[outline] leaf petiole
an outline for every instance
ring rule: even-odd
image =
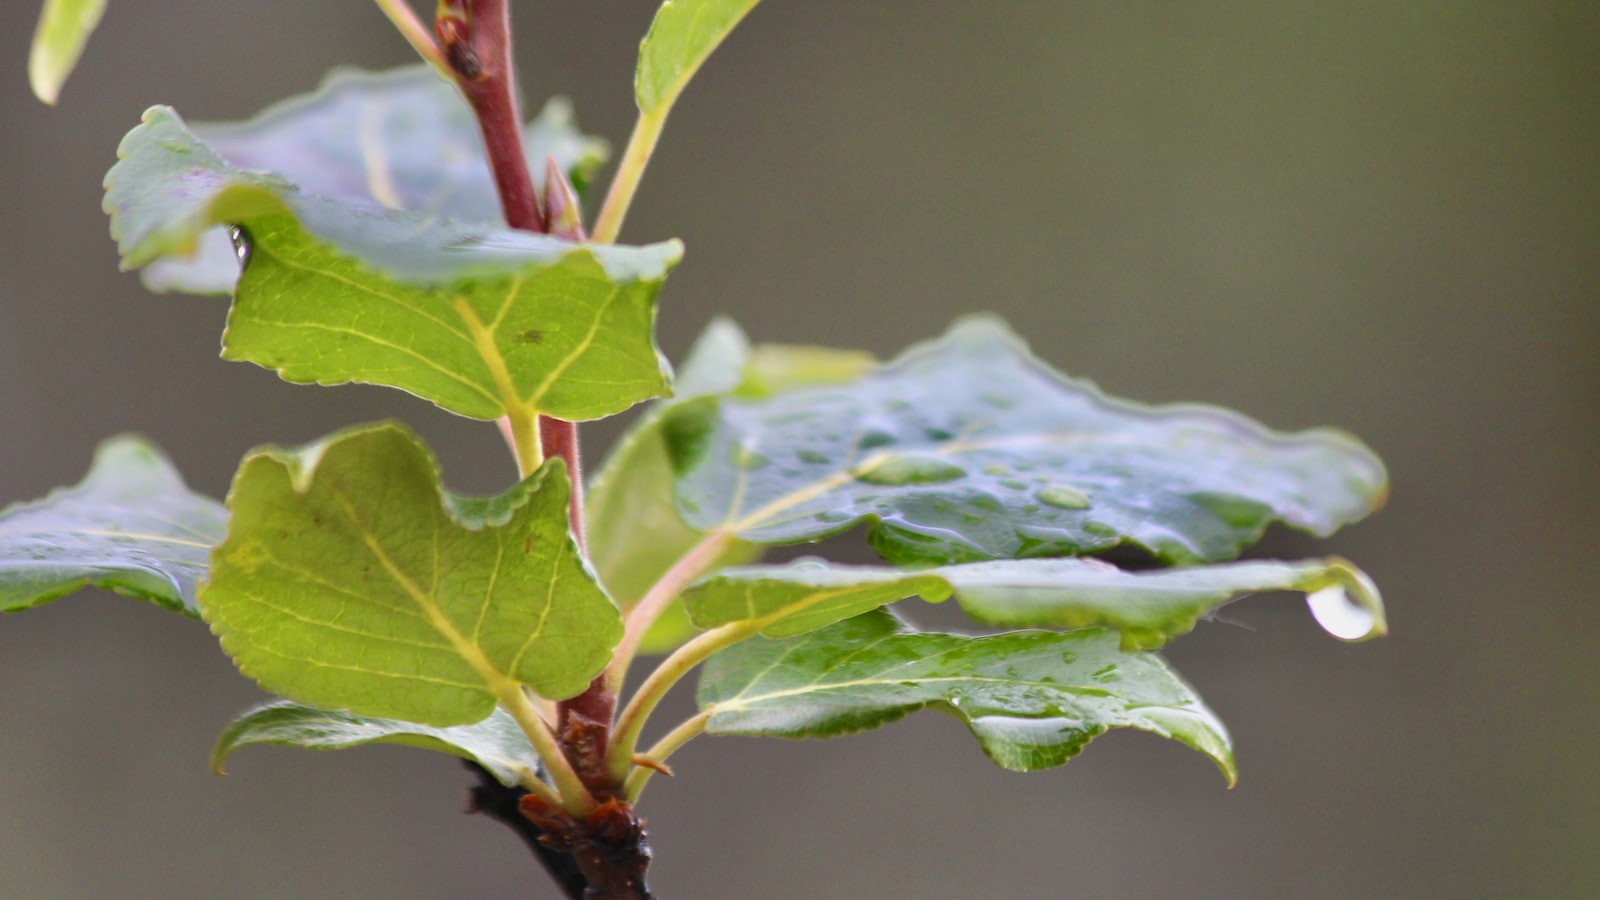
[[[540,782],[542,789],[525,784],[530,790],[548,803],[578,815],[585,815],[596,807],[595,800],[568,760],[546,720],[518,684],[508,684],[497,693],[500,703],[519,725],[540,757],[555,786],[554,790]]]
[[[607,760],[608,772],[613,779],[622,783],[628,776],[639,736],[650,714],[674,685],[697,666],[717,652],[756,634],[775,617],[736,622],[702,633],[679,648],[658,666],[638,689],[618,718]]]
[[[711,711],[704,711],[687,719],[654,744],[643,755],[658,766],[684,744],[703,733],[711,716]],[[649,765],[638,765],[627,777],[624,788],[625,799],[630,803],[636,804],[643,789],[650,779],[659,769]]]
[[[662,133],[671,104],[667,104],[656,110],[640,113],[618,166],[618,170],[593,228],[592,239],[597,243],[613,243],[618,236],[624,220],[643,175]]]
[[[607,675],[607,685],[614,692],[620,692],[628,670],[642,640],[660,615],[682,592],[689,583],[702,574],[721,557],[735,537],[730,532],[719,530],[708,534],[667,570],[633,608],[626,613],[624,637],[615,649]]]
[[[378,7],[425,62],[448,81],[454,81],[454,75],[432,35],[431,31],[417,15],[406,0],[375,0]]]

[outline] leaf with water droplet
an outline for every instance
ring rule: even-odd
[[[707,327],[687,356],[674,386],[676,396],[656,403],[620,438],[592,481],[586,499],[589,556],[607,590],[623,609],[631,608],[667,569],[704,537],[704,532],[686,525],[680,517],[672,495],[673,471],[661,430],[664,413],[675,404],[698,397],[716,395],[763,397],[802,387],[851,381],[876,362],[864,353],[770,344],[751,346],[745,334],[730,319],[718,317]],[[657,622],[640,647],[646,652],[661,652],[679,645],[696,631],[677,602]],[[748,562],[759,556],[760,546],[734,540],[714,566]]]
[[[703,630],[738,622],[751,622],[767,637],[784,637],[811,631],[908,597],[919,596],[932,603],[948,598],[952,588],[937,572],[909,573],[889,568],[840,566],[817,560],[803,560],[780,566],[748,566],[723,569],[692,584],[682,596],[692,622]]]
[[[623,630],[617,609],[595,581],[567,528],[569,489],[562,460],[553,459],[519,485],[491,499],[464,498],[443,491],[434,459],[414,436],[393,423],[354,428],[300,450],[258,449],[243,461],[228,496],[228,537],[216,550],[200,602],[206,618],[241,671],[271,692],[306,705],[441,727],[478,722],[491,713],[499,697],[523,684],[545,697],[560,699],[579,693],[606,666]]]
[[[1061,765],[1110,728],[1132,727],[1172,738],[1210,756],[1232,784],[1236,774],[1226,728],[1198,697],[1156,654],[1123,651],[1114,632],[1095,629],[1066,633],[1026,631],[980,637],[916,632],[887,612],[879,610],[787,639],[751,638],[711,657],[702,675],[697,697],[710,733],[821,739],[875,728],[925,708],[939,709],[963,720],[992,760],[1006,769],[1029,771]]]
[[[762,632],[770,637],[798,634],[881,605],[916,596],[938,603],[953,594],[966,612],[979,622],[1003,627],[1114,628],[1121,634],[1123,649],[1154,649],[1192,630],[1200,619],[1246,594],[1271,591],[1307,592],[1316,618],[1334,637],[1358,641],[1386,633],[1383,607],[1376,588],[1360,570],[1341,558],[1294,562],[1258,561],[1135,572],[1124,571],[1101,561],[1071,558],[991,561],[908,572],[888,567],[846,566],[806,560],[783,566],[730,567],[698,581],[684,592],[690,616],[701,629],[739,621],[762,621]]]
[[[212,769],[220,774],[227,758],[240,748],[252,744],[269,744],[317,750],[339,750],[379,743],[408,746],[450,754],[478,764],[510,788],[537,777],[540,760],[512,716],[497,708],[484,720],[471,724],[437,728],[401,720],[357,716],[346,712],[319,709],[277,699],[254,707],[236,718],[218,738],[211,755]]]
[[[105,441],[96,452],[89,475],[76,486],[55,491],[41,501],[11,506],[0,512],[0,611],[17,611],[45,603],[89,585],[141,598],[197,619],[196,586],[206,575],[210,550],[222,540],[227,514],[220,503],[190,491],[167,459],[156,448],[139,438],[124,436]]]
[[[426,65],[375,72],[340,67],[328,75],[314,92],[283,100],[244,122],[190,123],[191,132],[235,169],[272,171],[311,195],[376,207],[405,210],[464,222],[501,223],[501,211],[476,120],[456,89]],[[547,160],[553,158],[579,189],[589,181],[610,152],[605,141],[578,131],[569,102],[556,97],[523,130],[524,152],[537,187],[542,187]],[[141,276],[151,290],[212,294],[230,294],[239,278],[239,265],[220,227],[202,241],[193,259],[166,257],[146,266]],[[170,148],[186,153],[188,146],[174,143]]]
[[[1087,554],[1131,542],[1174,564],[1233,559],[1275,520],[1323,535],[1372,511],[1384,499],[1384,467],[1370,451],[1347,435],[1328,430],[1280,434],[1227,410],[1192,405],[1149,407],[1107,398],[1091,385],[1062,377],[1030,354],[1025,345],[994,318],[961,320],[944,338],[916,347],[849,384],[794,391],[766,399],[705,399],[674,408],[665,427],[678,475],[678,495],[685,520],[701,530],[725,529],[751,542],[774,544],[814,541],[864,522],[871,545],[890,562],[909,565]],[[828,459],[796,471],[742,469],[728,461],[733,446],[775,459]],[[990,402],[996,395],[1012,399],[1008,406]]]
[[[224,333],[224,358],[255,362],[296,383],[375,383],[403,389],[461,415],[484,419],[545,414],[578,421],[609,415],[668,391],[669,368],[654,344],[655,297],[682,249],[675,241],[640,248],[575,244],[494,225],[466,223],[421,212],[310,194],[280,175],[237,168],[194,135],[172,109],[155,106],[124,140],[108,177],[105,205],[127,269],[192,254],[215,225],[236,225],[248,255]]]

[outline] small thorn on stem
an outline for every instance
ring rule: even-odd
[[[673,769],[663,761],[641,754],[633,754],[630,761],[635,765],[650,769],[663,775],[670,777],[674,775]]]

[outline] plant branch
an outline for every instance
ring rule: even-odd
[[[662,133],[669,107],[664,107],[648,114],[641,111],[619,164],[618,170],[594,226],[593,237],[597,243],[610,243],[616,240],[642,177]]]
[[[469,789],[468,812],[486,815],[511,829],[528,847],[569,900],[582,900],[588,883],[575,858],[570,854],[550,847],[542,839],[546,833],[521,812],[521,800],[530,793],[524,788],[505,786],[480,765],[463,759],[466,768],[478,777],[480,784]]]
[[[430,31],[406,0],[375,0],[376,4],[423,60],[447,80],[454,80],[454,74]]]
[[[539,199],[524,154],[510,39],[509,8],[506,0],[441,0],[435,28],[454,80],[476,115],[506,223],[513,228],[542,234],[545,230]]]

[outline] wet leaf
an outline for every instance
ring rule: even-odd
[[[673,472],[661,431],[662,415],[673,405],[696,397],[713,395],[768,396],[802,386],[848,382],[874,363],[868,354],[794,345],[750,345],[744,333],[729,318],[714,319],[692,348],[677,379],[674,398],[657,402],[616,444],[586,494],[590,557],[608,590],[624,609],[632,606],[680,558],[699,542],[705,533],[685,525],[677,511],[672,494]],[[665,612],[641,645],[646,653],[672,649],[696,631],[676,603]],[[716,566],[752,561],[761,550],[755,545],[735,540]]]
[[[1154,649],[1192,630],[1199,619],[1246,594],[1271,591],[1297,591],[1307,594],[1318,621],[1337,638],[1360,641],[1386,633],[1382,602],[1375,587],[1362,571],[1340,558],[1294,562],[1256,561],[1127,573],[1099,560],[1069,559],[997,560],[911,572],[884,567],[842,566],[809,559],[783,566],[752,566],[723,569],[689,586],[684,597],[692,622],[704,630],[739,621],[767,620],[762,633],[774,637],[801,633],[913,595],[937,603],[953,594],[971,617],[986,624],[1009,627],[1114,628],[1121,634],[1123,650]]]
[[[1122,651],[1116,633],[1098,628],[1072,632],[1027,631],[980,637],[916,632],[881,609],[797,637],[775,640],[756,638],[734,645],[709,659],[700,681],[699,704],[709,715],[707,733],[796,738],[826,738],[872,729],[928,707],[949,713],[964,721],[992,760],[1008,770],[1029,771],[1061,765],[1110,728],[1132,727],[1177,740],[1213,758],[1231,784],[1236,776],[1226,728],[1187,685],[1155,654]]]
[[[268,744],[318,750],[339,750],[377,743],[396,744],[450,754],[477,763],[509,787],[535,777],[539,765],[537,756],[511,716],[498,708],[481,722],[444,728],[435,728],[413,722],[357,716],[344,712],[318,709],[280,700],[264,703],[243,713],[220,735],[211,755],[212,769],[222,775],[224,761],[240,748],[252,744]]]
[[[266,365],[293,383],[378,383],[406,390],[462,415],[489,420],[512,412],[584,420],[609,415],[668,390],[669,369],[654,343],[655,299],[665,275],[682,253],[676,241],[641,248],[577,245],[542,236],[307,194],[277,175],[235,168],[193,135],[172,110],[157,106],[125,139],[109,177],[105,204],[127,268],[193,252],[212,226],[234,225],[247,258],[224,336],[224,357]]]
[[[200,600],[207,619],[241,670],[271,692],[306,705],[440,726],[468,724],[489,716],[498,696],[518,682],[554,700],[576,695],[605,665],[622,632],[619,614],[584,564],[567,529],[568,483],[560,460],[552,460],[522,484],[493,499],[462,498],[442,491],[433,459],[415,437],[394,424],[355,428],[298,451],[268,449],[255,452],[241,465],[228,499],[232,521]]]
[[[126,436],[105,441],[97,451],[89,474],[78,486],[57,490],[41,501],[11,506],[0,513],[0,611],[15,611],[39,605],[87,586],[111,589],[199,619],[195,586],[206,574],[209,551],[222,540],[227,513],[219,503],[189,490],[167,459],[154,447],[140,439]]]
[[[660,8],[641,46],[635,84],[636,99],[640,110],[646,114],[665,113],[701,65],[738,23],[756,4],[758,0],[667,0]]]
[[[29,59],[29,77],[33,91],[40,100],[48,104],[56,103],[62,86],[78,62],[89,37],[101,20],[107,0],[45,0],[33,39]]]
[[[351,69],[335,69],[314,92],[282,101],[243,123],[193,123],[190,130],[234,169],[272,171],[308,194],[469,222],[501,223],[501,212],[476,121],[456,90],[425,65],[374,73]],[[554,158],[579,188],[588,182],[610,152],[605,142],[577,131],[569,102],[557,97],[524,130],[524,150],[536,182],[541,188],[547,159]],[[163,258],[144,269],[145,284],[152,289],[209,294],[230,294],[238,278],[239,264],[225,228],[203,238],[195,259]]]
[[[891,568],[833,565],[821,560],[803,560],[785,565],[734,567],[720,570],[692,584],[682,596],[690,618],[699,629],[710,629],[737,622],[762,622],[761,634],[775,638],[805,633],[916,595],[930,602],[941,602],[952,594],[949,582],[937,570],[917,574]]]
[[[606,589],[623,609],[630,609],[677,560],[690,551],[704,535],[682,523],[672,499],[672,469],[660,433],[660,416],[671,404],[696,396],[736,389],[750,349],[743,334],[729,319],[716,319],[692,348],[675,383],[675,398],[656,402],[616,443],[590,484],[585,500],[589,557]],[[656,652],[676,645],[694,632],[679,606],[675,605],[661,617],[642,645],[646,652]],[[751,561],[759,551],[754,545],[736,541],[723,558],[726,563]]]
[[[1331,429],[1279,434],[1228,410],[1192,405],[1148,407],[1104,397],[1091,385],[1062,377],[1033,357],[1022,342],[992,317],[964,319],[939,341],[921,345],[849,385],[791,391],[763,400],[703,399],[676,407],[664,427],[679,476],[677,496],[685,521],[697,529],[724,529],[747,541],[769,544],[813,541],[867,522],[871,545],[890,562],[909,565],[1095,553],[1122,543],[1137,544],[1169,563],[1215,562],[1233,558],[1276,520],[1323,535],[1372,511],[1383,499],[1386,477],[1379,459],[1355,440]]]

